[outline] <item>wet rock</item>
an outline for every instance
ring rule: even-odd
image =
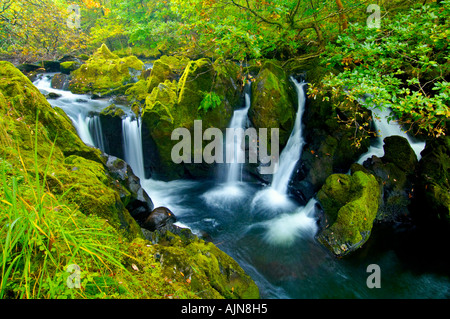
[[[53,92],[51,92],[47,94],[46,97],[48,99],[57,99],[61,97],[61,95]]]
[[[44,68],[46,71],[47,72],[53,73],[54,72],[60,72],[60,61],[43,61],[42,64]]]
[[[417,164],[417,158],[407,139],[399,136],[392,136],[384,139],[384,149],[385,153],[383,157],[379,158],[375,156],[366,160],[363,164],[364,169],[359,165],[352,165],[352,172],[360,170],[373,174],[378,180],[382,194],[383,194],[376,219],[380,222],[397,222],[406,221],[411,217],[409,208],[414,197],[415,171]]]
[[[251,121],[257,129],[262,128],[279,128],[279,142],[281,147],[286,144],[294,125],[297,105],[295,105],[294,100],[295,92],[286,73],[282,68],[268,60],[261,69],[252,85],[252,103],[249,112],[249,117]]]
[[[119,158],[124,158],[123,132],[122,131],[122,120],[126,115],[124,111],[112,103],[111,105],[106,108],[99,114],[104,140],[105,153],[115,156]]]
[[[140,224],[146,220],[154,208],[153,202],[147,193],[142,187],[140,183],[140,179],[134,174],[132,168],[124,161],[119,158],[106,154],[103,155],[107,157],[106,165],[109,174],[116,182],[115,186],[120,195],[121,200],[125,205],[131,216]]]
[[[142,227],[148,230],[153,231],[160,229],[165,226],[172,224],[176,221],[176,217],[175,216],[168,208],[164,207],[159,207],[154,209],[144,222],[142,223]]]
[[[326,182],[318,193],[317,198],[323,209],[323,215],[320,222],[321,229],[317,236],[318,240],[327,248],[338,257],[345,256],[359,248],[367,241],[370,235],[377,212],[380,199],[380,192],[378,182],[374,176],[357,170],[353,175],[338,174],[334,174],[327,178]]]
[[[52,77],[51,86],[52,88],[62,90],[68,90],[71,77],[69,75],[61,73],[57,73]]]
[[[449,180],[450,176],[450,137],[446,136],[440,138],[430,139],[425,148],[421,153],[422,157],[418,165],[418,169],[417,196],[413,206],[416,208],[417,216],[423,220],[432,220],[445,223],[450,225],[450,184]]]

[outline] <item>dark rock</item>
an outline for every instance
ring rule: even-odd
[[[62,90],[68,90],[70,79],[71,79],[69,75],[60,73],[56,73],[52,78],[51,85],[52,88]]]
[[[363,163],[364,169],[377,177],[383,195],[377,215],[377,221],[388,222],[396,222],[405,221],[411,217],[409,208],[411,204],[414,194],[415,176],[415,171],[417,164],[417,158],[407,139],[399,136],[392,136],[384,139],[384,146],[385,153],[383,157],[379,158],[374,156]],[[362,169],[354,164],[352,171],[360,170]]]
[[[42,69],[42,72],[46,71],[41,68],[43,68],[42,65],[36,64],[30,64],[26,63],[24,64],[18,65],[17,67],[22,73],[26,74],[30,72],[36,71],[40,69]]]
[[[427,220],[442,221],[450,224],[450,137],[445,136],[443,137],[428,140],[425,149],[421,152],[422,157],[419,163],[417,171],[418,175],[417,195],[414,201],[414,206],[416,214],[419,218]]]
[[[113,104],[103,110],[99,115],[103,133],[104,141],[105,152],[111,155],[115,156],[119,158],[124,158],[124,154],[122,124],[122,118],[126,115],[124,111]]]
[[[43,66],[47,73],[48,72],[52,73],[55,72],[60,72],[60,62],[58,61],[43,61]]]
[[[164,207],[159,207],[154,209],[142,225],[142,227],[148,230],[153,231],[154,231],[163,227],[167,225],[173,224],[176,220],[175,216],[168,208]]]
[[[61,95],[53,92],[51,92],[47,94],[46,97],[48,99],[57,99],[61,97]]]
[[[409,172],[413,172],[418,162],[417,157],[406,138],[398,136],[391,136],[384,139],[384,146],[383,146],[385,153],[382,159],[384,163],[388,162],[392,163],[404,171]]]
[[[116,182],[116,187],[118,190],[122,201],[125,205],[131,216],[139,223],[143,223],[148,217],[154,208],[153,202],[141,185],[140,180],[133,172],[131,167],[124,161],[119,158],[110,155],[104,154],[107,158],[106,165],[109,174]]]

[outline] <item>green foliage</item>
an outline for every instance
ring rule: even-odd
[[[96,216],[88,218],[65,203],[64,194],[58,197],[46,190],[47,171],[53,155],[53,146],[50,152],[44,175],[40,177],[38,165],[38,134],[35,134],[34,145],[34,176],[22,173],[30,169],[24,166],[19,170],[0,157],[0,217],[1,225],[0,246],[2,254],[1,269],[0,298],[93,298],[108,295],[113,296],[124,291],[111,291],[109,284],[91,294],[86,290],[86,285],[99,285],[99,279],[114,275],[113,268],[124,269],[120,261],[122,257],[117,240],[118,235],[106,221]],[[84,289],[70,289],[67,284],[69,274],[65,268],[71,264],[77,264],[84,271],[80,273]],[[19,153],[20,163],[24,163]]]
[[[68,5],[65,1],[39,0],[2,0],[0,3],[0,48],[5,50],[15,58],[24,62],[45,59],[49,60],[59,58],[66,54],[71,54],[85,48],[85,33],[75,28],[70,28],[66,23],[69,18]]]
[[[371,29],[360,23],[351,24],[347,33],[339,36],[335,43],[330,43],[322,57],[323,61],[328,67],[343,70],[337,77],[331,74],[323,79],[323,88],[335,96],[345,94],[350,101],[365,99],[363,106],[368,107],[384,107],[392,109],[392,115],[408,128],[436,136],[446,134],[446,123],[450,116],[450,94],[450,85],[448,81],[450,72],[448,39],[450,35],[450,1],[442,1],[440,6],[436,4],[417,6],[406,11],[400,11],[396,14],[383,17],[380,29]],[[309,92],[314,96],[318,92],[317,88],[311,87]]]
[[[222,101],[220,96],[218,96],[215,92],[206,93],[198,108],[199,112],[200,111],[206,112],[211,109],[215,109],[216,107],[221,105]]]

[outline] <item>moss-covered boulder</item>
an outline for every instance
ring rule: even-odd
[[[152,246],[153,252],[153,256],[157,256],[166,277],[170,278],[174,281],[188,283],[190,289],[197,292],[199,298],[216,299],[257,299],[260,297],[258,288],[254,282],[245,272],[233,258],[223,252],[212,243],[200,239],[192,233],[189,229],[182,228],[172,225],[153,232],[145,232],[147,238],[157,245]]]
[[[69,75],[72,71],[74,71],[80,67],[81,65],[79,62],[75,61],[69,61],[65,62],[62,62],[60,65],[60,69],[61,73]]]
[[[450,137],[446,136],[428,140],[425,149],[421,152],[422,157],[418,166],[418,176],[417,195],[414,204],[417,211],[417,215],[422,219],[442,221],[449,224],[450,222]]]
[[[233,114],[233,108],[239,101],[239,95],[232,83],[236,83],[238,71],[234,65],[225,62],[213,64],[206,58],[194,61],[189,60],[178,82],[170,76],[162,76],[157,86],[153,88],[151,92],[146,95],[145,102],[142,107],[142,117],[145,130],[150,135],[148,139],[154,142],[157,150],[154,155],[158,157],[156,167],[158,178],[165,179],[184,177],[204,177],[212,174],[212,166],[205,164],[173,163],[171,156],[171,150],[178,141],[172,141],[171,136],[173,131],[177,128],[187,128],[193,136],[194,120],[202,120],[203,128],[214,127],[225,130]],[[218,97],[219,102],[208,108],[201,107],[211,94]],[[151,83],[156,78],[153,74],[147,81]]]
[[[25,168],[34,174],[35,165],[37,161],[37,170],[42,179],[46,181],[46,189],[56,196],[61,197],[86,215],[95,214],[106,219],[117,229],[121,229],[128,238],[134,238],[142,235],[140,228],[130,215],[120,197],[120,193],[128,190],[118,190],[114,179],[109,175],[105,165],[105,159],[99,150],[86,146],[78,136],[70,120],[64,112],[57,108],[52,108],[45,98],[39,91],[21,72],[8,62],[0,62],[0,112],[2,120],[2,130],[15,142],[14,146],[2,148],[2,157]],[[17,154],[20,150],[21,164],[17,159]]]
[[[257,76],[256,76],[252,85],[252,91],[251,106],[249,110],[249,117],[256,129],[263,128],[279,128],[279,138],[280,146],[284,146],[287,142],[292,130],[295,120],[297,106],[295,96],[295,91],[293,87],[290,83],[287,75],[283,69],[274,62],[268,60],[263,66]]]
[[[322,188],[317,194],[317,198],[323,209],[324,215],[321,222],[321,229],[317,236],[318,240],[333,253],[337,256],[344,256],[352,252],[360,247],[366,242],[370,235],[377,212],[380,198],[380,191],[378,183],[374,176],[357,170],[353,175],[338,174],[334,174],[328,177]]]
[[[136,82],[144,66],[143,62],[138,59],[134,56],[120,58],[109,50],[106,45],[102,45],[86,63],[79,68],[72,72],[72,80],[70,86],[70,90],[74,93],[81,94],[90,93],[102,96],[108,94],[112,90],[119,90],[125,85]]]
[[[64,90],[68,90],[70,82],[71,79],[69,75],[61,73],[56,73],[52,78],[51,83],[51,87],[55,89]]]

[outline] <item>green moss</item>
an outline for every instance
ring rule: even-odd
[[[60,69],[62,73],[67,74],[71,74],[69,73],[79,68],[81,64],[75,61],[69,61],[67,62],[62,62],[60,65]]]
[[[369,237],[375,219],[377,214],[380,197],[380,190],[378,182],[373,175],[367,174],[362,171],[357,171],[352,175],[334,174],[329,177],[320,191],[317,196],[324,210],[325,216],[327,220],[328,228],[322,230],[318,236],[319,241],[332,251],[336,256],[343,256],[355,250],[365,243]]]
[[[149,94],[148,89],[148,82],[142,79],[132,85],[125,93],[125,94],[130,101],[135,101],[140,102],[146,99],[147,95]]]
[[[280,132],[279,141],[281,145],[285,145],[291,133],[295,120],[296,109],[297,105],[292,102],[293,90],[284,71],[274,64],[270,62],[266,62],[256,78],[252,86],[252,104],[249,112],[249,116],[256,128],[279,128]]]
[[[111,90],[118,89],[131,82],[133,83],[142,70],[144,66],[143,62],[139,60],[134,56],[129,56],[124,58],[120,58],[114,54],[103,44],[87,62],[78,69],[72,72],[73,79],[69,87],[72,92],[77,93],[87,93],[89,92],[101,95],[109,93]]]
[[[150,77],[148,78],[147,83],[147,92],[150,93],[154,90],[153,89],[159,85],[159,83],[163,83],[165,80],[169,80],[173,78],[173,75],[172,70],[169,65],[168,65],[160,60],[158,60],[154,62]]]
[[[204,96],[204,92],[208,92],[211,91],[213,82],[214,70],[211,63],[207,58],[194,61],[190,61],[187,65],[181,78],[178,86],[179,90],[178,99],[178,104],[187,114],[185,115],[196,114],[198,108]]]
[[[199,292],[198,296],[202,298],[222,298],[233,299],[240,298],[255,299],[259,298],[259,290],[253,281],[236,262],[235,260],[220,250],[212,243],[208,243],[192,235],[187,238],[168,231],[159,234],[159,239],[158,252],[161,256],[161,264],[166,277],[181,279],[183,282],[189,277],[190,288]]]
[[[181,74],[188,64],[190,60],[189,58],[182,56],[170,56],[164,55],[159,58],[159,61],[169,66],[172,71],[176,73]]]
[[[2,102],[1,110],[7,134],[20,149],[21,159],[25,167],[34,168],[34,137],[37,133],[38,143],[37,153],[39,164],[38,169],[41,176],[43,176],[52,147],[53,141],[56,141],[52,159],[48,168],[48,187],[58,196],[64,195],[71,202],[79,206],[86,215],[95,214],[107,219],[116,227],[122,229],[132,238],[142,235],[138,226],[128,213],[120,199],[120,191],[115,188],[113,180],[108,176],[104,166],[104,161],[99,150],[86,146],[78,136],[70,120],[61,109],[51,107],[45,98],[33,84],[17,69],[12,64],[5,62],[0,62],[0,94]],[[6,155],[17,159],[16,151],[12,150]],[[37,113],[39,118],[38,127],[35,126]]]
[[[101,111],[100,115],[123,118],[126,115],[124,110],[118,107],[114,104],[111,104],[111,105]]]

